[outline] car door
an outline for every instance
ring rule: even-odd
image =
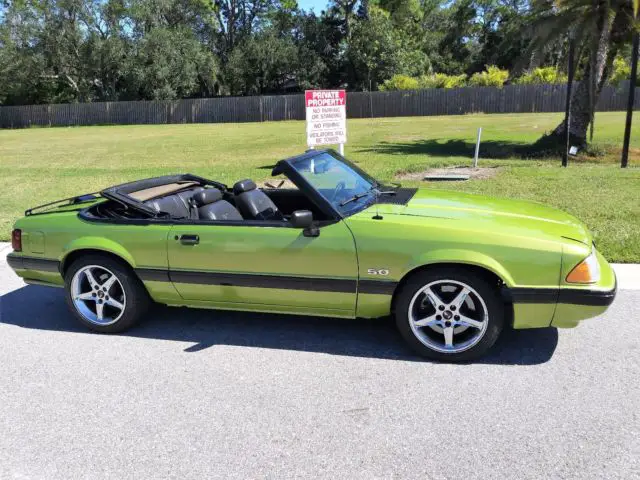
[[[267,226],[244,223],[174,225],[169,237],[168,256],[171,280],[182,297],[188,301],[211,303],[221,307],[269,310],[271,306],[279,306],[278,311],[302,312],[353,317],[355,311],[357,282],[357,262],[355,246],[351,232],[342,220],[320,227],[318,236],[305,236],[303,230],[287,226]]]

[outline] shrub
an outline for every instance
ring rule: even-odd
[[[443,88],[447,89],[464,87],[467,79],[466,75],[448,75],[440,73],[437,73],[433,75],[426,75],[419,78],[420,88]]]
[[[496,66],[487,66],[486,71],[473,74],[468,82],[470,86],[491,86],[501,88],[509,77],[509,70],[503,70]]]
[[[380,90],[384,91],[401,90],[411,90],[437,88],[455,88],[464,87],[466,82],[466,75],[449,75],[438,73],[431,75],[425,75],[418,77],[411,77],[404,75],[394,75],[391,79],[387,80],[380,86]]]
[[[564,73],[558,71],[558,69],[554,67],[540,67],[542,68],[537,68],[532,71],[526,73],[516,80],[515,83],[520,84],[553,84],[566,83],[568,79]]]
[[[395,75],[390,79],[386,80],[380,87],[380,91],[405,90],[415,90],[420,88],[418,79],[404,75]]]
[[[612,73],[609,82],[614,85],[617,86],[622,82],[630,79],[631,72],[631,68],[629,63],[624,58],[617,56],[614,60]],[[640,75],[636,80],[636,86],[640,86]]]

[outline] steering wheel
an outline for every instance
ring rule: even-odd
[[[331,203],[337,200],[339,194],[340,194],[346,189],[346,185],[345,181],[340,181],[336,186],[331,199]]]

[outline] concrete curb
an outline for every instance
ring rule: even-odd
[[[640,264],[611,264],[616,274],[618,283],[618,288],[624,290],[640,290]]]
[[[618,280],[618,289],[623,290],[640,290],[640,264],[612,264]],[[11,245],[7,242],[0,242],[0,268],[4,269],[5,266],[8,269],[6,262],[6,256],[11,250]]]

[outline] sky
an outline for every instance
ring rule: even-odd
[[[308,11],[312,9],[316,14],[320,14],[321,11],[326,8],[327,4],[327,0],[297,0],[299,7],[303,9]]]

